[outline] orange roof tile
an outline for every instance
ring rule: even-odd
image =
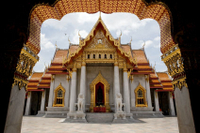
[[[157,74],[160,80],[163,87],[163,90],[173,90],[172,83],[172,82],[167,73],[163,72],[157,72]]]
[[[69,49],[70,53],[73,53],[78,49],[79,45],[71,45]]]
[[[31,77],[29,81],[34,80],[40,80],[43,74],[43,72],[34,72]]]
[[[53,63],[62,63],[64,57],[66,57],[68,53],[68,50],[58,49],[55,54],[53,61]]]
[[[146,56],[143,50],[132,50],[134,58],[135,56],[136,58],[137,63],[149,63],[147,60]]]
[[[171,81],[171,80],[168,75],[167,73],[163,72],[157,72],[157,74],[160,80],[163,81]]]
[[[130,45],[121,45],[122,49],[127,53],[129,52],[131,48]]]

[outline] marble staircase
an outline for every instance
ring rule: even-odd
[[[114,113],[88,113],[86,114],[86,118],[88,122],[89,123],[112,123],[112,122],[114,118]]]

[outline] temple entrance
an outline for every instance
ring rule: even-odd
[[[110,86],[106,79],[102,76],[101,72],[99,72],[98,76],[94,79],[90,85],[91,97],[90,108],[90,112],[110,112],[109,97],[109,92]]]
[[[100,81],[97,85],[96,83],[96,88],[95,86],[96,90],[95,93],[96,91],[95,97],[96,95],[95,102],[96,106],[104,106],[105,105],[104,96],[104,86]]]

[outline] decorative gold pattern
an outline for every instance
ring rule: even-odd
[[[139,84],[135,90],[135,92],[136,100],[135,98],[136,102],[134,103],[136,103],[136,107],[147,107],[146,96],[146,91],[143,86],[139,83]],[[141,103],[137,102],[139,101],[143,101]],[[138,94],[139,92],[140,90],[140,94]]]
[[[54,100],[53,107],[64,107],[64,102],[65,90],[63,86],[62,87],[61,82],[58,87],[54,90],[54,96],[55,94]],[[61,95],[57,93],[59,93],[60,91]]]
[[[181,56],[180,47],[179,49],[178,44],[177,44],[170,49],[161,56],[162,59],[166,65],[167,66],[169,75],[172,76],[173,80],[172,85],[173,83],[173,88],[178,87],[180,89],[184,86],[188,87],[187,86],[186,82],[186,78],[184,70],[183,62]]]
[[[128,59],[131,64],[136,64],[136,61],[134,57],[131,57],[131,51],[127,52],[124,51],[121,46],[120,39],[114,39],[108,30],[106,26],[100,17],[91,31],[85,39],[80,40],[78,48],[74,51],[72,53],[70,49],[68,57],[65,60],[63,64],[67,64],[68,65],[80,54],[83,49],[87,56],[86,59],[86,63],[113,63],[114,59],[110,57],[112,56],[113,58],[114,53],[118,52],[117,51],[126,58]],[[104,28],[99,28],[97,27],[100,23],[103,27]],[[103,34],[103,29],[106,32],[104,33]]]
[[[109,112],[110,111],[109,98],[109,94],[110,86],[106,79],[102,76],[101,72],[99,70],[99,72],[98,76],[94,79],[90,85],[91,95],[90,111],[93,112],[93,108],[97,105],[95,105],[95,101],[96,97],[95,98],[96,83],[97,85],[100,81],[104,86],[104,91],[105,89],[104,93],[104,96],[105,100],[104,98],[105,103],[104,103],[106,108],[106,112]]]
[[[12,86],[17,85],[18,85],[21,90],[22,87],[26,87],[24,88],[26,89],[28,81],[27,80],[28,77],[32,74],[32,70],[35,64],[39,59],[39,57],[31,51],[28,47],[24,46],[22,50],[21,51],[20,55],[16,69],[14,77],[14,82]]]
[[[26,79],[21,78],[17,76],[14,76],[14,84],[13,82],[12,87],[14,87],[14,85],[18,85],[19,89],[22,89],[23,86],[25,89],[26,90],[28,82]]]

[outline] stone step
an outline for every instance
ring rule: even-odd
[[[89,124],[90,123],[112,123],[114,117],[114,113],[87,113],[86,118]]]

